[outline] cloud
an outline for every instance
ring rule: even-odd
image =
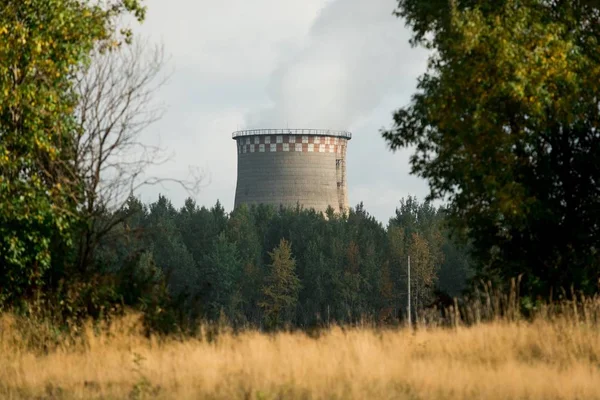
[[[399,20],[392,15],[395,4],[393,0],[334,0],[324,7],[312,26],[303,46],[281,63],[271,76],[268,91],[272,102],[270,106],[250,113],[246,119],[247,126],[252,128],[271,127],[349,129],[354,123],[367,115],[382,102],[385,97],[405,90],[412,85],[418,72],[422,72],[426,55],[423,51],[411,49],[408,43],[410,34]]]
[[[323,0],[282,1],[278,0],[148,0],[148,18],[140,27],[140,32],[157,40],[165,42],[177,69],[193,67],[198,80],[222,81],[264,77],[275,64],[282,48],[288,45],[292,45],[300,38],[304,37],[308,28],[323,5]]]

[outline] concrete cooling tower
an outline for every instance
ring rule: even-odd
[[[346,176],[346,151],[348,142],[351,138],[351,133],[343,131],[304,129],[261,129],[233,132],[233,139],[237,142],[238,156],[238,171],[235,201],[235,208],[241,204],[264,204],[276,206],[294,207],[298,204],[304,208],[324,212],[330,205],[335,211],[343,213],[347,211],[348,207]]]

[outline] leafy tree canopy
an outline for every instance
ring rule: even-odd
[[[395,112],[393,129],[382,133],[392,149],[410,146],[416,148],[411,158],[412,172],[429,180],[430,198],[447,199],[450,224],[470,237],[481,272],[507,278],[523,273],[526,290],[541,294],[572,285],[590,291],[595,289],[600,270],[600,157],[599,107],[600,71],[600,14],[597,1],[524,0],[487,1],[479,0],[399,0],[397,14],[405,18],[414,31],[413,42],[434,50],[426,72],[421,78],[411,104]]]
[[[115,32],[117,18],[124,13],[133,12],[139,20],[144,18],[144,9],[138,0],[95,2],[80,0],[1,0],[0,6],[0,304],[34,289],[51,263],[53,243],[69,244],[71,227],[77,217],[78,204],[80,197],[77,174],[73,169],[74,162],[73,141],[79,136],[74,121],[74,110],[77,100],[72,91],[74,76],[95,46],[114,46],[131,36],[129,31]]]

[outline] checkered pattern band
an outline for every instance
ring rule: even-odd
[[[241,137],[237,138],[238,154],[261,152],[310,152],[333,153],[341,154],[345,152],[347,142],[346,138],[315,136],[285,135],[263,135],[259,136]]]

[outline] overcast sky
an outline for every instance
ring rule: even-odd
[[[362,201],[369,212],[385,223],[392,216],[400,198],[410,194],[423,198],[427,192],[427,183],[409,174],[408,151],[391,153],[380,136],[379,128],[392,126],[392,111],[408,102],[415,89],[417,76],[425,71],[426,55],[424,50],[411,48],[408,42],[410,35],[403,22],[392,15],[396,0],[147,0],[148,10],[147,21],[136,31],[154,42],[164,44],[172,74],[168,84],[157,93],[157,99],[169,106],[164,118],[149,128],[145,134],[149,140],[158,142],[172,154],[171,161],[154,171],[155,176],[186,178],[191,165],[204,170],[203,188],[194,198],[201,205],[212,206],[219,199],[228,211],[233,207],[236,181],[236,146],[230,135],[233,131],[248,128],[320,128],[350,130],[354,134],[348,148],[348,173],[349,199],[352,206]],[[154,201],[160,192],[167,195],[178,208],[189,194],[175,186],[145,188],[140,194],[144,202]]]

